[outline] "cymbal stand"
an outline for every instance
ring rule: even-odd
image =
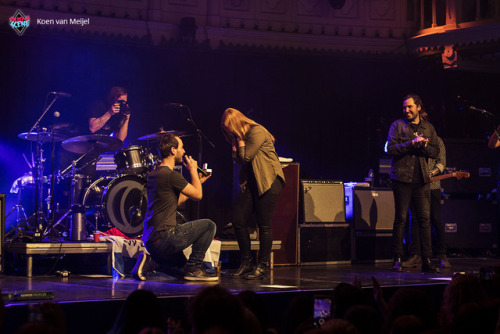
[[[43,157],[43,148],[42,150],[43,141],[39,136],[40,131],[37,131],[37,136],[36,153],[37,159],[35,160],[34,173],[31,174],[34,176],[35,188],[35,210],[37,210],[35,217],[35,221],[33,229],[33,242],[38,242],[42,241],[43,227],[42,220],[43,218],[47,221],[44,217],[43,208],[43,204],[41,200],[43,193],[43,163],[45,160]],[[57,100],[59,95],[54,95],[53,99],[47,106],[40,117],[37,120],[28,133],[28,136],[36,129],[38,128],[39,124],[48,111]]]
[[[21,228],[28,220],[26,213],[21,201],[22,196],[22,192],[21,187],[19,187],[18,192],[18,200],[17,204],[13,206],[11,210],[9,211],[5,217],[5,221],[7,225],[8,224],[13,227],[12,228],[9,232],[6,233],[6,237],[13,233],[16,229],[21,231]],[[13,225],[7,222],[7,218],[15,211],[16,213],[16,223],[17,224]],[[23,216],[23,218],[20,217]]]
[[[37,158],[35,161],[34,171],[35,195],[35,219],[33,229],[33,242],[42,242],[43,221],[48,222],[44,214],[42,196],[43,198],[43,164],[45,161],[43,154],[44,151],[42,147],[43,141],[38,138],[36,146],[36,154]],[[37,133],[41,133],[38,130]]]

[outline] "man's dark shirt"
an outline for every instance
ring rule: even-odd
[[[439,149],[437,145],[437,136],[434,128],[431,123],[424,120],[419,121],[418,134],[429,140],[427,146],[423,147],[415,147],[412,141],[416,136],[415,132],[407,119],[403,118],[392,123],[388,135],[388,147],[387,152],[392,158],[391,179],[402,182],[412,183],[415,182],[430,183],[429,170],[427,160],[429,158],[437,158],[439,153]],[[415,167],[417,163],[420,170],[418,174],[418,181],[415,177]]]
[[[414,171],[413,175],[412,182],[413,183],[423,184],[423,178],[419,160],[417,157],[415,160]],[[416,124],[411,123],[409,124],[414,134],[418,134],[419,129],[421,123],[419,122],[420,123]]]
[[[149,173],[147,182],[148,200],[148,207],[144,221],[143,240],[146,244],[150,241],[155,241],[159,237],[156,233],[167,229],[171,226],[177,225],[176,220],[176,214],[180,192],[188,185],[188,181],[179,173],[166,166],[158,166],[155,170]]]
[[[124,124],[126,117],[123,113],[119,113],[112,116],[111,117],[102,128],[95,132],[97,134],[102,134],[109,135],[113,133],[117,134],[123,124]],[[107,109],[103,101],[95,101],[90,107],[88,113],[88,118],[98,118],[102,116],[106,113]]]

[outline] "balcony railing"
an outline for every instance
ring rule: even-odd
[[[434,28],[449,30],[475,26],[484,25],[500,21],[500,0],[408,0],[410,6],[417,9],[420,20],[420,30],[417,35],[433,32]]]

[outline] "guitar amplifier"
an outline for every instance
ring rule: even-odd
[[[345,223],[346,221],[345,199],[344,192],[344,186],[342,181],[326,180],[301,180],[302,189],[301,194],[302,209],[301,216],[301,222],[308,223]]]
[[[392,231],[395,214],[394,194],[391,188],[357,188],[355,187],[353,191],[353,214],[353,229],[357,231],[361,230],[370,231],[382,230],[385,231]]]

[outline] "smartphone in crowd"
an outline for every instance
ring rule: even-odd
[[[324,296],[317,295],[319,296],[314,296],[314,305],[313,316],[314,326],[320,328],[325,322],[325,321],[331,317],[332,309],[332,300],[331,296]]]

